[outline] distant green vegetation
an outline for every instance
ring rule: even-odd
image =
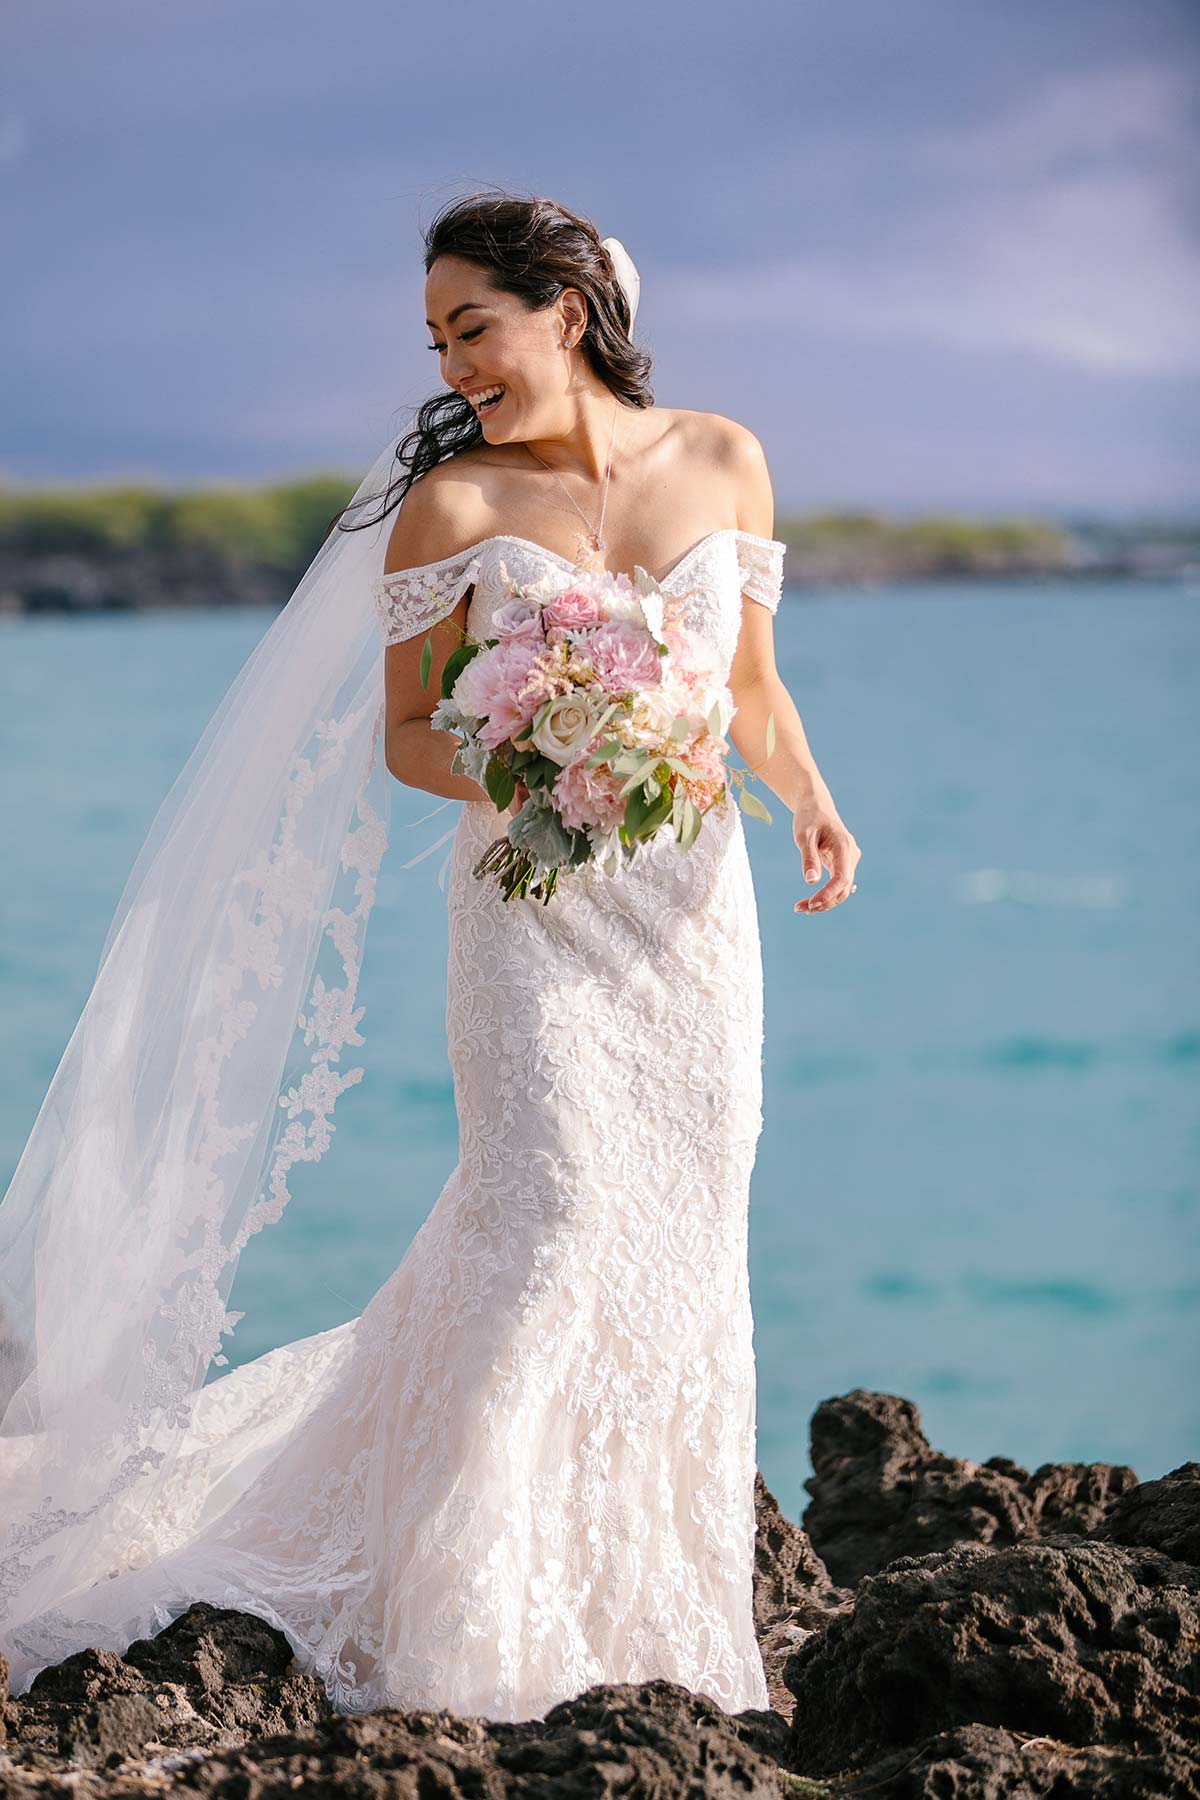
[[[872,511],[848,510],[787,518],[777,528],[777,536],[788,545],[794,575],[799,576],[807,570],[830,577],[868,570],[882,574],[950,574],[1067,567],[1071,559],[1071,539],[1067,532],[1055,524],[1035,519],[974,520],[956,516],[933,515],[906,520],[890,519]]]
[[[140,486],[117,486],[58,491],[0,489],[0,549],[26,555],[69,552],[100,555],[139,550],[207,549],[236,560],[259,562],[275,567],[303,569],[323,542],[333,515],[352,497],[356,483],[335,475],[315,475],[310,478],[262,487],[216,487],[177,493]]]
[[[191,566],[226,603],[275,591],[303,572],[326,537],[332,519],[354,494],[355,480],[335,474],[320,474],[266,486],[228,485],[180,491],[131,484],[58,490],[0,489],[0,605],[46,603],[39,570],[44,558],[66,555],[94,565],[100,588],[110,570],[122,604],[155,603],[154,592],[190,594],[178,571]],[[847,509],[783,517],[774,534],[788,545],[785,579],[800,584],[870,583],[935,577],[1110,572],[1151,573],[1196,565],[1200,531],[1195,521],[1121,523],[1019,517],[982,519],[940,514],[895,519],[871,510]],[[220,578],[208,572],[214,563],[224,566]],[[60,585],[78,578],[55,575]]]

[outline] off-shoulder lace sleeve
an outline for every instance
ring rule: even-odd
[[[385,574],[373,581],[372,590],[380,616],[385,646],[407,640],[426,630],[451,611],[478,575],[480,559],[476,546],[435,562]]]
[[[777,609],[782,591],[783,575],[783,559],[787,544],[777,540],[769,540],[755,534],[740,532],[737,537],[737,550],[743,595],[766,606],[774,613]]]

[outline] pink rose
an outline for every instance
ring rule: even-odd
[[[598,599],[582,590],[568,588],[549,600],[544,607],[546,625],[570,629],[586,628],[599,623],[604,616]]]
[[[598,680],[611,695],[660,684],[662,671],[661,660],[653,639],[643,625],[612,621],[604,624],[591,634],[586,642],[586,650],[591,659]]]

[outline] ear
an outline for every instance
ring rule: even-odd
[[[585,328],[589,315],[588,301],[580,289],[567,287],[558,297],[558,304],[564,330],[563,335],[576,342]]]

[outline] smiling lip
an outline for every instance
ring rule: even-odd
[[[507,396],[507,388],[505,387],[503,392],[495,399],[477,407],[469,394],[465,396],[471,401],[477,417],[489,416],[494,412]],[[498,386],[502,384],[492,384]]]

